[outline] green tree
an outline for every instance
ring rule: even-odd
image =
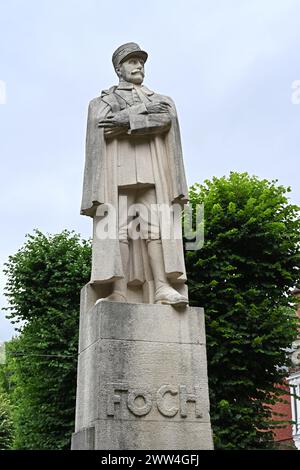
[[[275,402],[279,393],[277,385],[282,383],[289,361],[286,351],[296,336],[296,320],[289,290],[299,282],[299,248],[300,232],[299,207],[290,204],[287,198],[288,189],[277,185],[276,181],[261,180],[246,174],[231,173],[229,177],[215,178],[202,185],[196,184],[190,189],[190,198],[193,205],[204,203],[205,217],[205,242],[202,250],[186,252],[187,271],[191,303],[205,307],[211,414],[216,449],[249,449],[269,447],[272,437],[269,405]]]
[[[6,450],[10,449],[12,443],[13,435],[13,423],[11,413],[11,409],[9,400],[4,393],[0,393],[0,450]]]
[[[46,236],[37,230],[34,235],[29,235],[25,244],[16,254],[10,257],[5,270],[7,277],[6,295],[9,301],[8,316],[15,322],[23,322],[19,330],[20,334],[17,340],[11,343],[8,352],[8,374],[12,375],[11,380],[12,384],[10,393],[14,407],[14,419],[16,430],[14,447],[20,449],[69,449],[71,435],[74,429],[79,313],[79,303],[80,289],[89,280],[91,251],[90,243],[82,240],[76,235],[67,231],[51,236]]]

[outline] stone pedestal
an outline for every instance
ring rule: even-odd
[[[72,449],[146,450],[213,449],[209,412],[204,315],[203,309],[189,307],[180,312],[169,306],[146,304],[118,303],[103,300],[94,305],[97,294],[90,284],[83,288],[81,295],[81,308],[76,417],[76,427],[72,439]]]

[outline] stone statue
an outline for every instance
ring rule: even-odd
[[[135,43],[128,43],[119,47],[114,53],[112,59],[115,70],[119,78],[119,84],[102,92],[100,97],[93,99],[89,106],[86,145],[86,156],[81,214],[91,216],[94,220],[91,285],[98,289],[98,298],[121,302],[154,303],[167,304],[178,307],[187,305],[188,301],[181,229],[180,236],[162,236],[162,223],[165,218],[160,210],[161,206],[172,208],[180,206],[180,211],[168,219],[168,225],[173,224],[180,219],[180,212],[186,202],[188,193],[184,171],[179,126],[175,107],[171,98],[156,93],[143,86],[144,67],[148,54]],[[134,228],[140,237],[131,236]],[[102,229],[106,226],[108,231]]]
[[[93,217],[92,280],[82,288],[80,299],[80,317],[75,429],[70,447],[75,450],[140,450],[213,449],[212,431],[210,423],[204,309],[199,307],[189,307],[181,230],[182,209],[187,199],[187,188],[184,171],[178,122],[174,103],[169,97],[160,95],[143,86],[144,66],[148,56],[136,43],[127,43],[117,49],[111,58],[120,83],[103,92],[89,104],[82,214]]]

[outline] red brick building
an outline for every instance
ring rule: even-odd
[[[300,450],[300,399],[296,397],[300,397],[300,339],[295,341],[293,345],[292,361],[294,367],[289,370],[289,375],[287,379],[286,391],[290,390],[290,392],[297,396],[291,396],[288,394],[283,394],[282,398],[287,402],[285,403],[277,403],[273,408],[274,412],[282,414],[282,417],[274,417],[274,419],[283,420],[291,420],[295,423],[275,430],[275,440],[280,446],[283,449],[295,448]],[[293,293],[299,298],[299,306],[296,314],[300,319],[300,289],[295,289]]]

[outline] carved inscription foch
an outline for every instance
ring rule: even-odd
[[[158,388],[155,392],[151,391],[145,387],[139,387],[131,388],[127,383],[109,383],[106,385],[107,405],[107,416],[115,417],[119,409],[124,407],[125,403],[128,410],[137,417],[147,416],[153,408],[157,409],[161,415],[171,418],[178,415],[182,418],[191,417],[202,418],[201,405],[201,389],[200,385],[196,385],[189,387],[183,384],[178,385],[164,384]],[[195,406],[187,406],[190,402]]]

